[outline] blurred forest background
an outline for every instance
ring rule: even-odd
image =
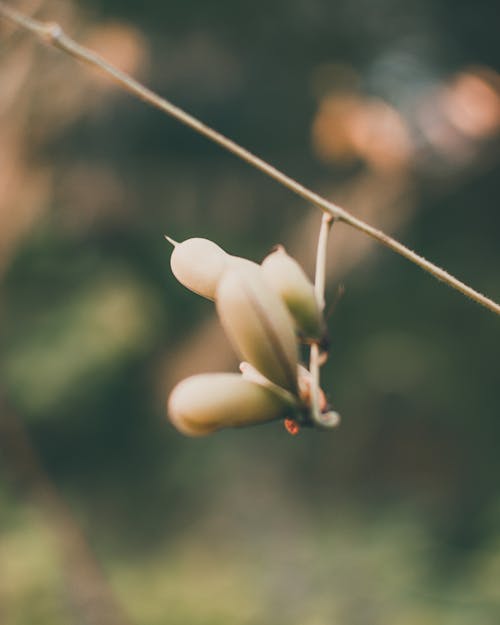
[[[328,303],[343,283],[346,292],[329,320],[333,354],[323,374],[324,386],[344,421],[334,433],[307,431],[291,438],[279,423],[192,440],[179,435],[165,419],[166,397],[176,381],[194,372],[236,370],[237,361],[220,330],[211,304],[185,290],[171,275],[164,232],[179,240],[193,236],[210,237],[230,252],[259,260],[279,241],[311,271],[320,214],[271,181],[178,124],[116,89],[108,80],[0,20],[0,624],[5,625],[286,625],[495,625],[500,617],[500,327],[498,318],[344,225],[333,228],[328,273]],[[499,48],[497,2],[444,0],[255,0],[251,2],[187,0],[29,0],[11,3],[41,18],[58,21],[75,38],[304,183],[397,237],[498,301],[500,297]]]

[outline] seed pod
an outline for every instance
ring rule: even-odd
[[[283,246],[279,245],[274,251],[265,258],[262,264],[262,269],[266,280],[273,289],[277,291],[285,303],[295,322],[297,329],[305,338],[318,339],[324,334],[324,324],[322,315],[315,296],[314,286],[298,263],[288,254]]]
[[[226,266],[229,256],[225,251],[212,241],[201,238],[190,238],[181,243],[175,244],[170,263],[173,274],[188,289],[209,299],[214,299],[217,284]]]
[[[288,412],[289,405],[270,390],[260,385],[245,379],[239,374],[229,373],[195,375],[182,381],[173,389],[168,402],[168,415],[174,426],[182,433],[193,436],[202,436],[225,427],[234,427],[247,426],[281,418]]]
[[[238,354],[252,365],[264,376],[279,386],[295,394],[297,393],[297,371],[298,355],[292,319],[281,298],[265,281],[260,267],[238,263],[227,268],[219,283],[216,294],[217,309],[222,325]]]
[[[217,285],[223,273],[228,266],[243,265],[258,266],[253,261],[226,253],[220,246],[210,240],[202,238],[190,238],[181,243],[176,243],[168,239],[175,246],[171,256],[171,269],[177,279],[185,286],[192,291],[209,299],[214,300]]]

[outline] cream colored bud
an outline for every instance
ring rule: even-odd
[[[230,257],[225,251],[212,241],[201,238],[190,238],[181,243],[175,244],[171,257],[171,269],[176,278],[188,289],[209,299],[214,299],[218,282]]]
[[[283,299],[295,322],[298,331],[306,338],[320,339],[324,332],[324,321],[314,291],[314,286],[298,263],[287,253],[284,247],[280,245],[263,260],[262,269],[266,280],[269,284]]]
[[[193,436],[202,436],[222,428],[248,426],[285,417],[290,405],[269,389],[243,378],[240,374],[229,373],[195,375],[180,382],[171,393],[168,403],[168,415],[174,426],[182,433]]]
[[[217,310],[222,324],[229,338],[239,355],[272,382],[293,393],[297,393],[297,370],[298,356],[292,318],[278,294],[266,282],[258,265],[238,263],[228,267],[220,280],[216,294]]]

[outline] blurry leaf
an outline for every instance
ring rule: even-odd
[[[155,325],[158,309],[152,293],[131,276],[122,272],[110,273],[106,276],[102,276],[50,310],[35,316],[32,322],[16,329],[15,336],[9,340],[2,361],[3,376],[9,392],[18,406],[29,414],[42,416],[63,405],[67,401],[72,402],[109,380],[120,367],[149,349],[156,332]]]

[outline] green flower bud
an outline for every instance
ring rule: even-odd
[[[212,241],[201,238],[190,238],[181,243],[175,243],[171,258],[171,268],[174,275],[184,286],[198,294],[213,300],[215,296],[216,287],[230,257],[225,251]]]
[[[268,284],[281,296],[294,320],[298,331],[306,338],[313,339],[320,339],[324,333],[324,324],[322,315],[315,296],[314,286],[298,263],[288,255],[284,247],[280,245],[274,251],[265,258],[262,264],[263,273]]]
[[[223,274],[216,292],[216,305],[221,322],[228,336],[239,355],[272,382],[295,394],[298,392],[297,372],[298,354],[292,319],[279,295],[266,283],[260,267],[256,265],[239,263],[230,265]]]
[[[202,436],[222,428],[247,426],[282,418],[288,412],[289,404],[269,389],[243,378],[240,374],[228,373],[194,375],[180,382],[171,393],[168,403],[168,415],[174,426],[183,433],[192,436]]]

